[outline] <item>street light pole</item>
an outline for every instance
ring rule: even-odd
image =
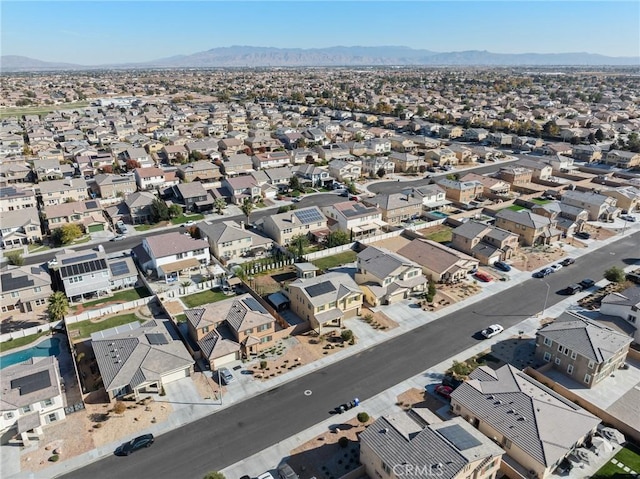
[[[544,318],[546,311],[548,300],[550,290],[550,286],[547,282],[543,281],[542,280],[543,283],[547,288],[542,314],[542,318]]]

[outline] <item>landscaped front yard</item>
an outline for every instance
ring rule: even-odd
[[[80,322],[66,325],[71,338],[88,338],[92,333],[114,327],[130,323],[136,321],[143,321],[133,313],[115,316],[114,316],[104,320],[95,321],[91,320],[82,321]],[[77,333],[72,333],[77,330]]]
[[[636,474],[640,473],[640,450],[629,444],[618,452],[611,461],[606,464],[593,476],[595,479],[631,477],[630,472],[635,470]],[[629,468],[629,471],[624,470],[625,467]]]
[[[183,214],[171,219],[171,223],[175,225],[182,224],[183,224],[189,221],[198,221],[204,219],[204,216],[201,214],[195,214],[187,215]]]
[[[225,294],[220,291],[207,290],[202,292],[189,295],[181,298],[182,302],[189,308],[194,308],[199,306],[205,304],[216,302],[228,298]]]

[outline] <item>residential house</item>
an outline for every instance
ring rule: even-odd
[[[259,201],[261,197],[261,188],[255,179],[250,175],[247,176],[227,177],[222,180],[222,189],[231,200],[231,202],[237,205],[241,205],[246,197],[253,202]]]
[[[243,140],[238,138],[226,138],[219,140],[218,145],[220,153],[221,151],[227,158],[231,155],[239,153],[244,151],[246,147]]]
[[[292,173],[299,177],[302,184],[308,184],[313,187],[324,186],[329,186],[333,181],[328,170],[327,169],[318,167],[312,164],[300,164],[292,167]]]
[[[66,295],[71,302],[79,302],[97,296],[110,296],[112,292],[110,284],[110,271],[104,249],[101,245],[96,249],[81,251],[64,250],[55,256],[54,265],[52,266],[54,278],[64,289]]]
[[[292,163],[296,165],[303,163],[315,163],[319,161],[319,155],[317,151],[311,149],[299,148],[291,151],[291,159]]]
[[[245,229],[243,223],[238,223],[234,221],[223,221],[213,223],[201,222],[197,225],[200,232],[200,237],[208,240],[211,251],[216,258],[224,261],[228,261],[246,256],[260,256],[273,248],[274,244],[273,240],[259,235],[250,230]]]
[[[55,180],[39,183],[36,187],[36,192],[40,197],[44,206],[60,204],[66,201],[80,201],[89,199],[88,189],[86,180],[75,178],[71,179]]]
[[[507,209],[502,209],[496,215],[496,221],[495,226],[519,235],[521,243],[526,246],[531,246],[541,244],[549,244],[560,240],[561,233],[556,226],[557,221],[553,219],[533,213],[528,210],[515,211]]]
[[[504,451],[489,438],[478,431],[463,419],[458,417],[445,421],[433,420],[434,415],[423,415],[420,408],[413,408],[410,413],[402,412],[378,418],[359,435],[360,453],[360,461],[368,477],[377,477],[381,479],[401,479],[436,476],[441,479],[492,479],[497,477]]]
[[[212,371],[234,361],[257,354],[273,345],[275,329],[275,318],[254,298],[249,293],[240,296],[213,303],[206,304],[201,307],[185,310],[189,336],[197,345],[196,358],[201,358],[207,362]]]
[[[143,271],[153,273],[157,278],[164,279],[167,283],[178,281],[181,273],[188,273],[195,269],[199,270],[210,263],[209,243],[205,240],[193,238],[175,231],[157,235],[143,238],[142,243],[133,249],[133,253]]]
[[[502,147],[511,146],[512,142],[512,135],[504,133],[498,132],[490,132],[487,137],[487,141],[494,147]]]
[[[422,157],[409,153],[390,152],[392,153],[386,158],[394,164],[394,170],[397,172],[417,172],[420,166],[424,164]]]
[[[599,146],[595,145],[574,145],[572,149],[572,155],[574,159],[588,163],[592,163],[600,161],[602,158],[602,152]]]
[[[347,159],[351,157],[349,148],[346,145],[338,143],[333,143],[322,146],[317,146],[313,148],[318,154],[320,158],[326,161],[337,160],[343,160]]]
[[[419,217],[422,213],[422,197],[412,192],[402,193],[378,194],[371,198],[366,198],[362,200],[363,204],[370,206],[374,206],[382,211],[382,218],[386,223],[393,224],[398,224]]]
[[[45,228],[50,232],[66,224],[75,224],[81,227],[83,232],[92,232],[103,231],[107,229],[107,221],[104,216],[102,208],[97,200],[84,200],[86,201],[67,202],[56,205],[45,206],[42,210],[44,217]]]
[[[270,168],[266,170],[262,171],[266,176],[268,180],[268,184],[280,189],[288,186],[290,182],[291,178],[293,174],[291,166],[287,166],[283,167],[278,167]]]
[[[395,170],[395,163],[389,159],[385,157],[374,157],[372,158],[364,158],[362,161],[362,175],[372,177],[380,177],[379,173],[382,172],[383,174],[382,176],[393,174]]]
[[[456,165],[460,162],[454,151],[448,148],[440,148],[438,149],[427,150],[425,153],[425,161],[433,165],[441,166],[452,165]]]
[[[260,153],[252,155],[252,161],[254,169],[261,169],[282,167],[291,165],[291,159],[289,153],[285,151],[273,151],[266,153]]]
[[[621,291],[608,294],[601,301],[600,310],[600,314],[620,318],[630,325],[632,330],[632,336],[635,343],[640,343],[640,288],[637,286],[633,286]]]
[[[73,177],[75,173],[75,168],[69,164],[62,164],[58,159],[52,158],[54,159],[42,159],[34,160],[32,169],[33,169],[34,174],[38,181],[43,181],[60,179]]]
[[[97,174],[94,179],[94,186],[101,198],[113,198],[127,195],[136,191],[137,187],[134,175],[130,174],[123,174],[119,175],[109,174]]]
[[[172,175],[175,178],[175,174],[166,172],[160,168],[154,167],[148,167],[146,168],[135,168],[134,173],[135,181],[138,187],[142,191],[172,186],[168,183],[171,179]],[[175,179],[175,184],[178,184],[178,180]]]
[[[42,235],[38,210],[35,206],[18,210],[9,211],[2,213],[2,220],[0,224],[0,241],[3,247],[7,249],[42,241]]]
[[[640,187],[630,186],[621,186],[616,188],[600,190],[600,194],[616,199],[616,207],[625,210],[629,213],[640,211]]]
[[[446,198],[446,193],[443,188],[436,184],[430,184],[422,186],[409,188],[402,191],[403,194],[413,195],[418,198],[422,198],[422,206],[423,210],[430,211],[436,210],[451,203]]]
[[[541,159],[528,159],[533,157],[526,158],[522,158],[515,163],[515,166],[523,167],[531,170],[532,180],[540,180],[547,181],[551,178],[553,171],[552,166],[546,163]]]
[[[610,150],[604,158],[604,163],[620,168],[632,168],[640,165],[640,153],[618,150]]]
[[[65,419],[65,408],[66,404],[61,385],[61,378],[58,361],[55,356],[48,356],[43,358],[34,357],[22,362],[3,368],[0,377],[2,392],[0,399],[0,431],[4,432],[14,427],[20,435],[24,446],[29,445],[29,436],[35,434],[40,438],[43,434],[43,427]]]
[[[265,217],[261,225],[263,231],[272,239],[277,243],[284,246],[289,244],[292,238],[299,235],[304,235],[319,241],[323,241],[329,231],[326,218],[318,206],[312,206]]]
[[[38,207],[37,206],[36,196],[33,188],[24,188],[13,185],[0,186],[0,213],[28,208]]]
[[[329,162],[328,166],[330,175],[339,180],[345,182],[352,182],[360,178],[362,174],[362,168],[360,163],[347,161],[339,159],[334,159]]]
[[[416,143],[410,138],[402,136],[393,136],[388,139],[391,144],[391,149],[398,152],[405,153],[409,153],[414,152],[417,148]]]
[[[368,155],[383,155],[391,152],[392,148],[391,141],[387,138],[372,138],[364,142]]]
[[[25,183],[30,182],[31,174],[31,169],[25,164],[23,160],[17,161],[3,161],[0,165],[0,183],[6,184]]]
[[[219,180],[222,176],[219,167],[210,161],[202,160],[180,165],[177,168],[177,176],[185,182],[210,182]]]
[[[457,125],[444,125],[439,128],[438,134],[441,138],[445,138],[454,139],[462,137],[464,133],[464,129]]]
[[[225,177],[230,177],[249,174],[254,171],[252,157],[243,153],[229,155],[226,160],[221,163],[223,170],[224,168]]]
[[[141,191],[127,195],[124,202],[128,211],[129,221],[132,224],[136,224],[151,223],[153,220],[153,216],[151,206],[157,198],[153,193],[145,191]]]
[[[620,210],[617,206],[617,198],[590,191],[586,192],[575,190],[570,190],[562,192],[561,202],[564,204],[584,209],[588,211],[590,221],[607,220],[619,216]]]
[[[464,133],[462,137],[464,140],[472,142],[481,142],[485,140],[489,134],[489,131],[483,128],[468,128]]]
[[[397,251],[398,254],[421,266],[423,272],[426,277],[436,282],[447,283],[455,283],[465,279],[467,274],[478,268],[479,261],[472,257],[436,242],[424,239],[415,239]]]
[[[408,298],[411,293],[426,290],[427,280],[423,274],[421,266],[387,249],[373,246],[369,246],[357,254],[357,270],[355,274],[355,280],[362,290],[366,301],[373,306],[378,306],[382,304],[391,304],[400,300]]]
[[[564,459],[577,448],[585,444],[594,434],[601,420],[514,367],[508,364],[494,370],[484,365],[473,371],[465,382],[451,393],[451,410],[468,421],[487,437],[502,445],[507,455],[521,466],[524,471],[530,471],[528,477],[543,479],[551,475]]]
[[[570,156],[572,153],[573,146],[569,143],[547,143],[540,147],[535,149],[540,153],[547,156],[560,154]]]
[[[344,201],[327,206],[322,207],[322,211],[329,220],[329,225],[330,229],[348,232],[352,241],[356,241],[374,235],[386,225],[382,220],[382,211],[378,208],[358,202],[350,201]]]
[[[174,163],[181,163],[185,161],[188,157],[188,151],[183,144],[177,144],[175,145],[165,145],[161,151],[163,155],[167,162]]]
[[[454,202],[467,205],[480,198],[483,196],[484,186],[481,182],[476,180],[466,181],[451,179],[445,177],[437,180],[436,184],[445,190],[446,198]]]
[[[180,204],[184,205],[184,209],[187,211],[191,211],[198,212],[211,210],[214,205],[214,200],[212,196],[203,186],[198,180],[190,183],[181,183],[176,185],[171,188],[174,197]]]
[[[556,223],[556,228],[560,230],[566,236],[576,234],[574,233],[584,230],[589,215],[587,211],[583,209],[555,201],[539,205],[537,204],[530,209],[534,213],[548,218]]]
[[[189,377],[193,369],[194,361],[181,340],[175,325],[169,320],[153,319],[142,324],[136,322],[91,334],[91,343],[104,387],[110,400],[133,399],[137,400],[151,393],[160,394],[168,384],[182,378]]]
[[[632,338],[573,312],[566,312],[551,323],[545,325],[537,331],[536,338],[535,359],[541,362],[552,364],[552,368],[561,372],[587,388],[592,388],[616,372],[616,370],[624,365]]]
[[[344,325],[344,320],[361,314],[363,299],[362,291],[348,274],[337,272],[331,272],[311,278],[300,278],[288,284],[285,288],[285,293],[289,300],[291,311],[303,320],[308,321],[311,328],[321,333],[325,327],[334,327],[339,328]]]
[[[52,293],[51,282],[51,277],[45,269],[39,266],[23,266],[19,267],[11,267],[5,270],[0,273],[1,295],[1,309],[3,313],[12,312],[30,313],[36,311],[42,311],[46,308],[48,299]]]
[[[531,169],[523,167],[515,166],[507,166],[499,168],[501,169],[498,172],[498,178],[509,183],[513,187],[518,187],[525,186],[531,183],[533,172]]]
[[[503,180],[489,176],[479,175],[475,173],[467,173],[459,179],[462,182],[476,181],[482,184],[483,189],[482,192],[482,196],[492,199],[501,196],[508,196],[510,191],[510,184]]]
[[[499,261],[504,261],[510,259],[518,248],[519,242],[519,235],[500,228],[473,220],[470,220],[453,229],[451,246],[456,249],[473,257],[479,260],[481,264],[489,265]]]

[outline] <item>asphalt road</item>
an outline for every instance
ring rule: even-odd
[[[542,310],[549,285],[548,307],[565,298],[554,293],[570,283],[588,277],[599,281],[604,270],[612,266],[623,266],[640,263],[640,232],[624,237],[577,260],[575,264],[549,276],[544,280],[531,279],[498,295],[487,298],[408,333],[375,346],[353,356],[280,386],[207,417],[158,437],[153,447],[125,458],[110,456],[64,476],[68,478],[110,479],[114,477],[145,478],[201,478],[208,471],[222,469],[328,418],[334,407],[355,397],[365,400],[404,380],[416,375],[477,343],[473,336],[481,329],[495,322],[510,327]],[[313,392],[309,397],[304,394],[305,389]]]

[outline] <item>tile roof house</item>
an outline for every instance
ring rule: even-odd
[[[311,328],[319,332],[323,332],[323,327],[341,327],[345,319],[360,315],[363,299],[362,291],[348,274],[337,272],[330,272],[312,278],[298,279],[288,284],[284,291],[290,302],[290,310],[304,321],[308,321]]]
[[[495,370],[483,365],[473,371],[465,382],[451,393],[451,408],[454,413],[463,417],[484,434],[502,445],[508,456],[519,464],[535,478],[542,479],[548,477],[565,458],[576,448],[584,444],[595,432],[601,420],[514,367],[507,364]]]
[[[48,298],[52,294],[51,281],[51,277],[45,269],[39,266],[23,266],[19,267],[11,267],[5,270],[0,273],[0,281],[1,289],[0,293],[1,305],[1,309],[3,313],[15,311],[25,313],[43,310],[47,305]]]
[[[402,190],[402,194],[414,194],[414,196],[422,199],[423,209],[427,211],[435,210],[452,203],[446,199],[446,193],[443,188],[436,184],[429,184],[424,186],[412,187]]]
[[[70,199],[74,201],[79,201],[89,199],[88,188],[86,180],[79,178],[55,180],[39,183],[36,187],[36,193],[41,197],[43,206],[59,204],[64,202]]]
[[[168,282],[178,281],[181,272],[188,272],[194,269],[201,270],[202,265],[208,265],[210,261],[209,245],[206,240],[197,239],[175,231],[143,238],[142,244],[133,249],[133,253],[143,271],[149,270],[159,278],[163,278]]]
[[[231,177],[241,175],[245,175],[255,171],[254,168],[251,156],[244,153],[230,154],[221,164],[224,171],[225,177]]]
[[[470,220],[455,228],[452,232],[452,240],[451,244],[452,248],[459,250],[479,260],[481,264],[489,265],[499,261],[503,261],[511,258],[519,245],[519,235],[497,227],[472,220]]]
[[[610,150],[605,156],[604,161],[607,164],[615,166],[619,168],[631,168],[640,165],[640,153],[631,152],[631,151],[614,150]]]
[[[35,206],[33,207],[4,212],[2,214],[2,220],[0,224],[0,241],[4,248],[11,248],[36,242],[42,241],[42,235],[38,210]]]
[[[104,231],[107,227],[107,221],[104,216],[102,208],[97,200],[80,201],[63,203],[57,205],[45,206],[42,210],[44,217],[45,228],[50,232],[66,224],[77,224],[86,232]]]
[[[153,203],[157,198],[155,194],[147,191],[139,191],[126,196],[125,201],[124,202],[128,211],[130,224],[140,224],[152,222],[153,217],[151,207]]]
[[[419,167],[424,164],[424,160],[419,156],[410,153],[390,152],[392,153],[388,156],[388,160],[394,163],[396,172],[414,172],[418,171]]]
[[[274,151],[270,152],[253,154],[252,161],[254,169],[259,169],[283,167],[291,165],[291,158],[288,152],[284,151]]]
[[[271,215],[264,218],[261,227],[264,232],[277,243],[283,246],[289,244],[290,240],[294,237],[301,234],[318,238],[324,238],[329,232],[326,217],[318,207],[312,206],[278,214]]]
[[[312,187],[321,186],[328,186],[334,181],[327,169],[318,167],[318,166],[311,164],[300,164],[292,167],[292,173],[299,177],[302,184],[309,183]]]
[[[58,159],[41,159],[37,160],[34,160],[32,169],[36,177],[39,181],[43,181],[73,177],[75,173],[75,168],[69,164],[61,164]]]
[[[464,204],[469,204],[482,196],[484,191],[484,186],[481,182],[474,180],[465,181],[446,178],[436,180],[438,185],[445,190],[446,198],[454,202]]]
[[[95,185],[94,187],[102,198],[114,198],[118,196],[123,196],[135,192],[137,187],[134,175],[128,174],[117,175],[115,174],[101,174],[94,176]]]
[[[190,211],[199,212],[213,209],[214,204],[214,200],[212,196],[198,180],[193,182],[185,183],[180,183],[172,187],[171,191],[174,197],[178,202],[183,204],[186,211]]]
[[[479,261],[465,254],[436,242],[430,240],[420,239],[415,239],[408,244],[397,251],[398,254],[420,265],[425,276],[433,281],[447,283],[454,283],[463,279],[472,271],[477,268]]]
[[[222,176],[219,167],[210,161],[202,160],[180,165],[177,168],[177,176],[184,181],[193,182],[200,181],[209,182],[219,180]]]
[[[395,165],[392,161],[385,157],[375,157],[371,158],[364,158],[362,161],[362,172],[363,176],[366,176],[378,178],[378,172],[383,171],[385,175],[393,174],[395,170]]]
[[[262,196],[262,189],[254,177],[250,175],[243,175],[245,176],[227,177],[222,180],[222,189],[227,197],[229,197],[232,203],[237,205],[241,205],[245,198],[249,198],[253,202],[258,201]]]
[[[335,178],[341,181],[345,181],[349,182],[357,180],[362,175],[362,169],[359,162],[351,162],[341,159],[334,159],[329,162],[328,166],[330,175]]]
[[[591,191],[586,192],[575,190],[570,190],[562,193],[561,202],[564,204],[584,209],[588,211],[589,215],[589,220],[595,221],[612,218],[620,215],[620,210],[617,206],[617,201],[615,197],[608,196]]]
[[[389,250],[373,246],[369,246],[357,254],[357,271],[355,275],[355,280],[364,293],[364,298],[371,306],[378,306],[382,304],[391,304],[397,301],[408,298],[411,293],[426,290],[427,280],[423,274],[421,266]]]
[[[0,165],[0,183],[5,184],[25,183],[30,181],[32,170],[22,161],[3,161]]]
[[[630,213],[640,211],[640,187],[630,186],[621,186],[616,188],[602,190],[599,192],[603,195],[615,198],[617,207]]]
[[[136,168],[134,171],[135,180],[137,185],[140,190],[148,190],[163,187],[168,187],[167,181],[170,180],[168,173],[161,169],[156,167],[149,167],[145,168]]]
[[[501,167],[498,173],[498,177],[503,180],[512,185],[512,190],[514,186],[515,187],[524,186],[531,183],[533,171],[528,168],[510,165],[510,166]]]
[[[374,235],[384,227],[386,223],[382,221],[382,211],[374,206],[369,206],[359,202],[349,201],[343,201],[322,208],[323,213],[331,220],[330,229],[348,232],[352,241],[354,241]]]
[[[526,246],[531,246],[539,244],[549,244],[560,240],[561,233],[556,227],[557,221],[531,212],[527,210],[515,211],[507,209],[502,209],[496,215],[496,221],[495,226],[519,235],[521,243]]]
[[[9,185],[0,187],[0,212],[4,212],[18,210],[25,208],[37,207],[36,195],[33,188],[24,188],[13,185]]]
[[[185,310],[187,321],[189,337],[197,344],[198,350],[194,352],[197,358],[202,358],[207,362],[212,370],[234,361],[256,354],[272,345],[275,328],[275,318],[254,298],[249,293],[236,297],[213,303],[206,304],[201,307]]]
[[[619,368],[624,365],[630,345],[633,339],[624,334],[615,331],[577,314],[570,312],[562,315],[553,322],[546,325],[537,331],[536,338],[535,358],[539,361],[552,364],[553,368],[570,377],[575,381],[589,388],[593,387],[607,378]]]
[[[628,324],[632,326],[633,332],[633,338],[636,343],[640,343],[640,287],[633,286],[620,292],[611,293],[605,296],[601,301],[600,314],[622,318]]]
[[[266,238],[257,234],[250,230],[245,229],[243,224],[232,221],[224,221],[212,223],[201,222],[197,225],[202,237],[207,239],[212,252],[216,258],[225,261],[236,259],[246,256],[259,256],[272,249],[274,243],[271,238]]]
[[[420,479],[434,476],[444,479],[492,479],[497,476],[504,451],[497,445],[461,418],[454,418],[447,421],[435,421],[428,424],[415,408],[411,413],[401,412],[378,418],[359,435],[360,451],[360,461],[368,477],[378,477],[384,479]]]
[[[479,175],[475,173],[467,173],[459,179],[463,182],[472,181],[476,181],[482,184],[483,188],[482,196],[493,199],[497,196],[505,196],[509,195],[510,189],[510,184],[503,180],[489,176]]]
[[[25,445],[29,444],[29,433],[34,433],[39,436],[43,435],[42,427],[65,419],[65,401],[61,387],[61,378],[58,361],[53,355],[43,358],[31,358],[23,362],[3,368],[0,377],[0,386],[2,390],[0,397],[0,431],[6,431],[15,426]]]
[[[132,396],[137,399],[146,393],[159,393],[164,386],[178,379],[190,376],[194,362],[181,340],[175,325],[169,320],[153,319],[142,324],[136,322],[91,334],[91,343],[104,386],[110,400]]]
[[[374,206],[382,211],[382,220],[391,224],[398,224],[419,216],[422,214],[422,197],[412,192],[402,193],[378,194],[373,197],[363,199],[362,203],[369,206]]]

